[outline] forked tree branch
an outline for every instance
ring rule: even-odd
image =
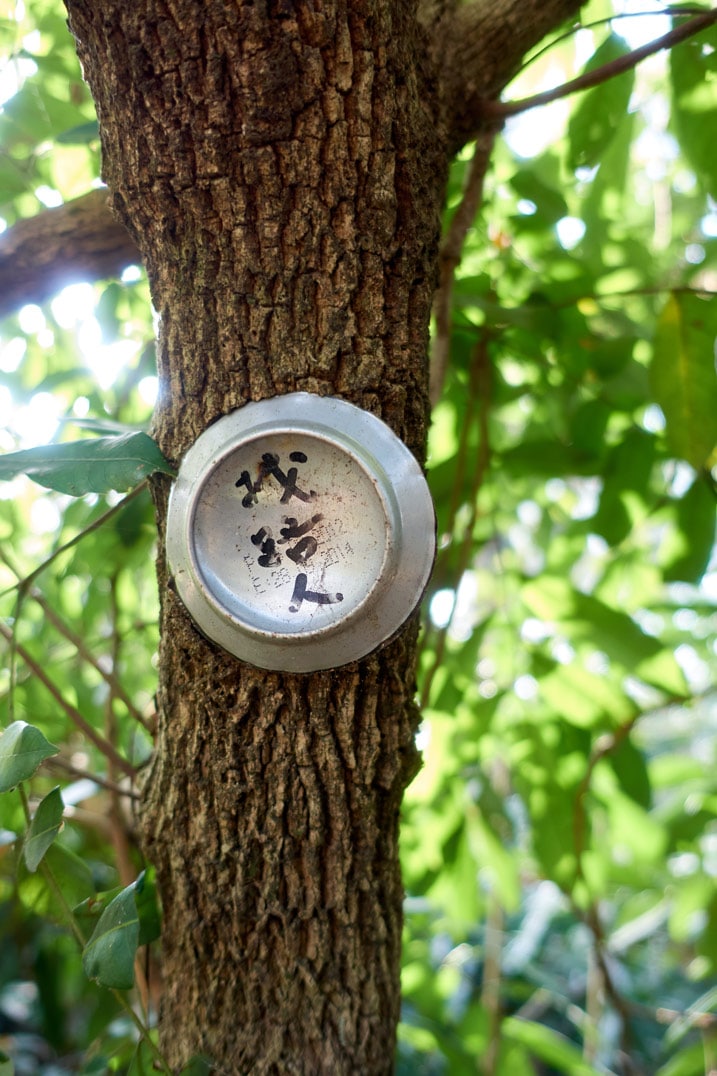
[[[481,118],[497,122],[584,90],[590,89],[632,69],[645,59],[665,49],[671,48],[697,34],[717,21],[717,8],[694,16],[657,39],[597,68],[587,72],[553,89],[520,100],[504,102],[486,99],[481,106]]]
[[[427,31],[431,36],[430,52],[440,89],[440,116],[449,152],[454,153],[481,131],[485,116],[483,106],[487,100],[497,101],[504,88],[518,72],[525,55],[549,33],[577,14],[584,0],[475,0],[449,9]]]
[[[489,124],[497,127],[507,118],[601,83],[631,68],[649,56],[686,40],[717,21],[717,8],[697,14],[658,39],[614,61],[544,93],[513,102],[501,102],[496,98],[516,72],[525,53],[553,28],[579,10],[582,0],[505,0],[500,4],[485,0],[462,5],[434,0],[420,5],[441,87],[441,111],[449,151],[454,152]],[[127,265],[140,261],[140,254],[125,228],[109,213],[105,191],[100,189],[29,219],[21,220],[0,237],[0,319],[27,303],[42,303],[66,284],[81,280],[98,280],[119,275]]]

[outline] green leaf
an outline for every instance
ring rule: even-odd
[[[597,511],[593,520],[593,527],[611,546],[619,545],[630,533],[640,511],[644,511],[645,495],[649,489],[650,477],[655,461],[655,437],[641,430],[632,427],[627,432],[622,442],[611,449],[605,462],[603,486]]]
[[[0,480],[9,480],[22,473],[27,474],[41,485],[77,497],[91,492],[102,493],[112,489],[122,491],[133,487],[149,475],[158,471],[169,474],[175,473],[153,440],[142,431],[128,434],[43,446],[0,456]]]
[[[134,960],[139,942],[140,924],[135,895],[135,882],[124,889],[112,900],[103,913],[83,952],[82,965],[86,975],[104,986],[117,989],[130,989],[134,983]]]
[[[61,144],[74,145],[85,145],[99,138],[99,126],[98,121],[94,120],[74,126],[56,136],[56,141]]]
[[[717,71],[717,28],[711,27],[690,40],[670,50],[670,68],[672,87],[672,120],[680,142],[681,149],[708,193],[717,196],[717,157],[714,150],[714,131],[717,127],[717,103],[714,90]]]
[[[38,806],[29,828],[27,839],[23,848],[24,859],[29,871],[34,872],[48,849],[61,829],[64,806],[59,785],[45,796]]]
[[[592,167],[600,162],[605,150],[612,140],[627,112],[634,83],[634,69],[610,79],[582,95],[570,120],[568,130],[569,150],[568,161],[571,171],[581,167]],[[628,53],[629,49],[624,40],[612,33],[595,52],[586,66],[585,71],[590,71],[609,63]]]
[[[135,883],[135,900],[140,923],[139,940],[138,945],[146,945],[159,938],[161,931],[161,915],[158,903],[154,869],[141,872]]]
[[[528,199],[536,205],[537,209],[536,216],[539,216],[545,227],[568,215],[568,208],[563,193],[555,186],[549,185],[537,174],[538,162],[532,161],[530,168],[523,168],[516,172],[511,179],[511,186],[520,197]],[[559,182],[558,176],[555,182]]]
[[[12,1060],[4,1051],[0,1051],[0,1076],[14,1076],[14,1066]]]
[[[717,517],[715,495],[711,483],[699,476],[677,505],[676,547],[665,571],[665,578],[669,581],[699,582],[707,569],[716,537]]]
[[[555,670],[539,681],[540,695],[556,713],[567,722],[579,728],[590,728],[608,717],[616,722],[626,721],[634,713],[634,705],[614,683],[604,676],[593,673],[575,663],[557,666]]]
[[[584,1060],[578,1047],[562,1035],[545,1025],[513,1017],[506,1017],[501,1024],[501,1033],[507,1040],[519,1043],[525,1047],[536,1057],[548,1063],[566,1076],[598,1076],[598,1070]]]
[[[96,924],[108,905],[123,890],[120,885],[109,890],[93,894],[73,908],[73,913],[78,923],[88,934],[95,929]]]
[[[643,754],[628,737],[608,755],[608,760],[622,788],[626,794],[645,810],[649,810],[652,800],[652,793],[648,768]]]
[[[0,792],[6,792],[32,776],[40,764],[46,759],[58,753],[58,749],[48,741],[39,729],[23,721],[15,721],[5,730],[0,738]]]
[[[154,1065],[155,1055],[150,1044],[143,1038],[137,1045],[129,1068],[127,1071],[127,1076],[155,1076],[157,1070]]]
[[[209,1058],[201,1055],[197,1055],[191,1059],[187,1065],[181,1071],[180,1076],[209,1076],[212,1070],[212,1064]]]
[[[94,893],[95,887],[90,870],[84,860],[56,840],[47,850],[43,862],[51,872],[69,907],[75,906]],[[54,892],[48,885],[43,871],[30,873],[22,859],[18,873],[18,892],[23,905],[35,914],[49,918],[54,922],[65,924],[66,918],[63,908],[59,906]]]
[[[668,442],[672,451],[699,470],[705,464],[717,443],[717,375],[714,349],[717,332],[717,315],[709,302],[692,294],[673,294],[668,300],[657,323],[650,374],[653,396],[665,415]]]
[[[704,1070],[704,1046],[702,1041],[697,1041],[682,1049],[656,1071],[655,1076],[703,1076]]]

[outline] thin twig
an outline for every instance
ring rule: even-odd
[[[471,510],[460,547],[454,574],[452,605],[448,619],[438,633],[434,650],[434,658],[423,679],[420,703],[421,709],[428,704],[433,680],[443,661],[448,633],[456,611],[458,585],[468,567],[473,547],[473,534],[478,517],[478,496],[490,466],[491,458],[488,417],[491,392],[491,369],[488,348],[489,333],[485,331],[477,343],[471,367],[471,380],[469,388],[469,399],[472,405],[475,398],[479,399],[478,421],[479,425],[479,441],[474,472],[470,492]]]
[[[518,70],[520,74],[554,47],[583,30],[591,30],[606,25],[610,25],[615,21],[645,17],[663,16],[684,17],[703,14],[705,10],[703,7],[681,7],[668,5],[659,9],[616,13],[604,18],[594,20],[587,23],[577,22],[567,30],[554,38],[528,57]]]
[[[587,821],[587,809],[586,802],[595,769],[598,763],[617,750],[630,734],[639,719],[643,716],[642,712],[637,712],[612,732],[598,738],[589,757],[585,771],[576,792],[573,820],[573,836],[576,861],[576,880],[583,878],[582,856],[585,850]]]
[[[630,734],[638,722],[655,712],[655,707],[644,710],[640,710],[611,732],[601,736],[595,742],[584,773],[576,792],[573,822],[573,835],[576,860],[576,879],[583,879],[582,858],[585,848],[587,832],[587,798],[595,769],[599,763],[617,750]],[[672,695],[658,704],[660,710],[670,706],[684,704],[686,700],[684,696]]]
[[[460,263],[464,242],[481,205],[485,178],[498,129],[492,127],[480,133],[476,139],[474,156],[471,161],[461,201],[454,214],[442,245],[439,257],[439,285],[434,299],[433,312],[435,323],[435,336],[432,350],[430,380],[430,401],[434,406],[440,398],[447,370],[450,350],[452,296],[456,268]]]
[[[501,996],[501,963],[505,921],[504,911],[494,891],[488,895],[488,906],[484,932],[484,958],[482,983],[480,999],[482,1008],[488,1015],[488,1030],[487,1043],[482,1052],[480,1066],[483,1076],[496,1076],[501,1040],[502,1009]]]
[[[621,1026],[620,1037],[620,1048],[622,1056],[623,1071],[626,1076],[637,1076],[643,1071],[635,1061],[630,1028],[630,1010],[628,1001],[621,995],[614,982],[606,957],[604,932],[596,905],[591,905],[583,916],[584,921],[591,931],[593,942],[593,951],[596,963],[601,976],[606,995],[620,1019]]]
[[[111,827],[111,842],[115,851],[116,864],[121,884],[127,886],[137,875],[132,859],[126,821],[121,800],[117,793],[111,793],[111,802],[108,816]],[[110,578],[110,598],[109,609],[111,620],[112,638],[111,662],[113,668],[118,666],[120,654],[120,638],[117,628],[119,609],[117,594],[117,571]],[[118,736],[118,724],[114,709],[114,695],[111,688],[105,703],[105,739],[115,746]],[[116,777],[114,762],[110,762],[108,766],[109,778],[114,781]]]
[[[10,645],[14,645],[16,652],[45,687],[71,720],[109,761],[114,762],[118,769],[129,776],[135,777],[135,768],[115,750],[113,745],[107,742],[69,701],[65,699],[60,690],[49,677],[43,668],[21,644],[14,639],[14,632],[0,621],[0,634],[7,640]]]
[[[30,586],[39,575],[63,553],[72,548],[88,535],[99,529],[111,518],[115,515],[147,488],[147,481],[144,480],[120,501],[105,512],[67,542],[57,549],[33,571],[0,594],[0,598],[16,590],[22,591]]]
[[[43,765],[50,769],[57,768],[79,779],[86,779],[114,794],[136,800],[140,800],[140,793],[133,788],[128,788],[90,771],[77,767],[60,756],[54,756],[45,760]]]
[[[126,693],[114,673],[106,670],[98,659],[88,648],[83,638],[74,631],[55,611],[39,589],[31,588],[27,593],[42,609],[46,619],[76,650],[80,658],[89,664],[104,679],[113,695],[123,703],[132,718],[143,726],[148,732],[152,732],[151,722],[147,721]],[[5,550],[0,549],[0,557],[11,571],[19,577],[19,573],[9,558]]]
[[[577,92],[592,88],[618,75],[626,72],[648,57],[665,49],[671,48],[709,27],[717,21],[717,8],[695,16],[657,39],[595,69],[586,72],[559,86],[527,98],[508,102],[484,100],[481,105],[481,116],[484,120],[503,121],[537,107],[548,104]]]

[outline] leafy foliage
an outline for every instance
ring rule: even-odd
[[[27,474],[40,484],[56,491],[76,496],[91,492],[102,493],[112,490],[128,490],[156,471],[172,474],[172,469],[153,440],[142,431],[113,436],[45,446],[4,454],[0,459],[0,480],[10,479],[20,474]]]
[[[405,798],[402,848],[407,896],[399,1073],[586,1074],[620,1070],[622,1058],[658,1076],[687,1076],[715,1067],[717,938],[717,711],[714,679],[717,576],[715,545],[717,215],[714,147],[716,30],[712,30],[587,93],[512,122],[495,151],[482,209],[466,239],[452,294],[450,360],[430,434],[429,475],[437,510],[440,553],[426,603],[421,655],[424,766]],[[0,680],[0,932],[0,1072],[148,1072],[162,1066],[154,1040],[156,939],[159,916],[153,881],[136,845],[132,817],[135,775],[151,754],[157,606],[153,569],[155,528],[147,491],[116,497],[154,469],[168,469],[145,436],[155,381],[152,319],[146,283],[138,271],[121,282],[71,287],[42,308],[28,306],[0,326],[0,475],[0,612],[8,662]],[[7,224],[89,189],[98,173],[96,122],[59,3],[35,0],[0,21],[0,53],[20,85],[0,113],[0,214]],[[612,20],[563,39],[526,66],[509,95],[517,98],[626,53],[624,34],[651,20]],[[471,147],[453,165],[447,199],[446,229],[462,197]],[[615,13],[609,0],[592,0],[583,13],[585,26]],[[114,991],[133,988],[134,1008]],[[91,453],[83,475],[74,452]],[[25,477],[32,470],[54,493]],[[665,17],[646,36],[666,32]],[[199,1058],[186,1071],[208,1070]]]
[[[23,721],[14,721],[4,732],[0,738],[0,792],[6,792],[32,776],[42,761],[57,753],[57,749],[50,743],[39,729]]]
[[[23,848],[23,852],[25,863],[29,871],[34,872],[48,849],[61,829],[64,806],[62,800],[59,785],[48,793],[41,801],[38,806],[29,828],[26,842]]]
[[[130,989],[134,983],[134,962],[139,945],[147,945],[159,936],[159,921],[157,913],[154,887],[145,885],[145,872],[142,872],[136,881],[113,897],[102,910],[99,920],[83,951],[83,968],[88,977],[94,979],[102,985],[119,989]]]

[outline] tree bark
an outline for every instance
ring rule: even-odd
[[[71,26],[98,109],[106,179],[113,207],[144,256],[161,327],[158,350],[160,393],[154,428],[163,451],[174,462],[213,420],[246,402],[300,389],[340,396],[381,416],[422,460],[427,418],[427,338],[449,147],[430,42],[410,0],[334,0],[323,5],[302,0],[135,0],[67,0]],[[142,825],[147,856],[156,865],[164,909],[161,1044],[173,1066],[202,1051],[221,1072],[379,1075],[392,1071],[398,1013],[402,893],[396,841],[401,794],[416,767],[415,624],[382,651],[343,669],[302,676],[262,672],[231,658],[198,634],[170,586],[163,555],[167,483],[156,482],[160,546],[161,641],[158,750],[143,792]]]
[[[101,120],[105,175],[116,210],[145,256],[155,306],[160,314],[158,440],[174,462],[213,419],[248,401],[298,389],[337,394],[382,416],[419,456],[423,450],[427,411],[426,350],[441,202],[447,164],[429,108],[431,89],[417,63],[419,30],[407,3],[328,4],[322,13],[305,5],[92,2],[67,5]],[[377,1073],[391,1070],[397,1017],[402,895],[396,840],[400,797],[415,768],[414,628],[380,654],[345,669],[307,676],[272,675],[243,665],[200,637],[169,586],[161,557],[162,630],[159,746],[143,803],[143,828],[148,856],[157,867],[164,912],[163,1048],[175,1066],[202,1050],[219,1068],[238,1073]],[[158,485],[160,536],[164,524],[165,490]]]

